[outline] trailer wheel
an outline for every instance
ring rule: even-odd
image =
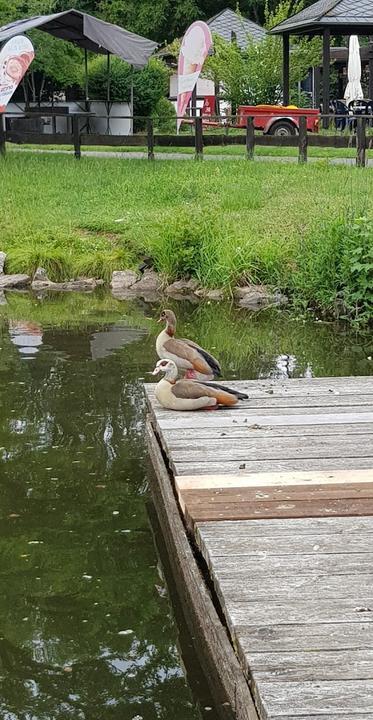
[[[284,137],[295,136],[297,132],[296,127],[292,122],[285,120],[280,120],[273,123],[268,132],[269,135],[280,136]]]

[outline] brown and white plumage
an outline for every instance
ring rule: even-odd
[[[186,339],[175,339],[176,323],[176,318],[172,310],[164,310],[159,318],[159,322],[166,322],[166,327],[158,336],[156,342],[156,350],[159,358],[163,359],[167,358],[173,360],[178,369],[186,372],[186,377],[191,378],[205,380],[210,380],[221,375],[221,370],[219,362],[209,353],[193,341]]]
[[[157,375],[162,372],[165,373],[165,377],[157,384],[155,392],[157,398],[160,404],[167,409],[176,410],[184,410],[213,409],[220,405],[225,406],[233,406],[240,400],[247,399],[247,395],[232,390],[221,385],[197,382],[193,380],[177,380],[178,370],[175,363],[170,359],[163,359],[158,361],[156,366],[152,374]]]

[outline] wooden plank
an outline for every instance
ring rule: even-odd
[[[373,433],[373,423],[365,422],[350,424],[334,424],[308,425],[272,426],[268,424],[264,424],[260,426],[256,424],[248,426],[246,422],[239,425],[233,424],[228,433],[226,428],[214,427],[209,428],[203,427],[198,427],[198,440],[204,440],[207,444],[212,440],[228,437],[234,441],[239,438],[245,438],[249,437],[256,438],[297,437],[337,435],[346,435],[351,431],[355,434],[362,434]],[[164,430],[163,435],[164,439],[168,444],[172,441],[178,441],[183,440],[187,441],[196,439],[196,428],[187,428],[183,430]]]
[[[297,575],[316,575],[320,577],[324,575],[356,575],[373,573],[373,543],[372,552],[360,553],[317,554],[289,555],[267,555],[263,553],[254,558],[250,556],[237,556],[227,557],[226,555],[215,557],[211,565],[214,573],[219,575],[220,579],[226,577],[236,577],[237,581],[256,578],[269,577],[291,577]],[[373,605],[371,614],[373,620]]]
[[[210,521],[264,518],[299,518],[341,516],[361,516],[373,514],[373,498],[362,498],[353,500],[349,499],[286,501],[275,502],[266,501],[251,503],[220,503],[213,506],[209,503],[198,503],[186,505],[185,514],[189,527],[193,527],[193,523],[202,521]]]
[[[295,651],[306,652],[340,650],[357,650],[366,649],[373,650],[373,627],[372,623],[317,624],[313,623],[308,625],[284,625],[259,627],[245,626],[236,626],[236,633],[243,651],[250,656],[250,653],[261,652],[265,648],[266,652],[290,652]]]
[[[333,575],[320,577],[309,575],[300,575],[296,577],[282,578],[261,577],[251,580],[246,577],[246,582],[238,582],[234,575],[229,576],[216,573],[216,581],[219,585],[220,593],[226,598],[226,603],[231,602],[261,601],[266,602],[271,597],[279,601],[309,600],[310,596],[326,599],[347,599],[355,596],[357,584],[362,597],[370,597],[373,593],[373,577],[372,573],[356,575]]]
[[[347,408],[339,407],[337,412],[331,413],[329,408],[303,408],[301,413],[298,408],[288,408],[285,414],[280,409],[277,413],[275,408],[263,410],[258,413],[252,414],[250,410],[242,411],[238,409],[228,410],[218,410],[214,412],[180,412],[164,411],[162,417],[157,410],[156,425],[161,430],[179,430],[188,428],[193,429],[197,433],[200,427],[217,428],[223,429],[238,426],[261,426],[265,425],[276,426],[290,426],[336,424],[348,424],[368,422],[373,422],[373,413],[368,408],[359,405]]]
[[[352,433],[345,437],[318,437],[308,436],[299,441],[299,438],[281,438],[277,439],[263,438],[252,439],[246,438],[233,442],[229,437],[210,442],[208,446],[197,438],[194,442],[190,441],[174,442],[167,446],[169,453],[175,462],[187,462],[190,457],[197,460],[199,456],[204,457],[203,462],[213,461],[235,461],[275,459],[346,457],[371,457],[373,466],[373,435],[356,435]]]
[[[299,536],[320,535],[341,535],[345,542],[349,541],[350,536],[356,534],[373,533],[373,516],[356,518],[320,518],[280,520],[265,520],[226,522],[217,523],[209,522],[198,524],[198,534],[207,542],[211,537],[238,538],[263,537],[274,538],[295,538]]]
[[[254,675],[257,683],[263,679],[272,682],[293,680],[300,681],[335,680],[342,678],[347,680],[360,679],[373,679],[373,650],[362,650],[307,652],[298,652],[298,651],[279,653],[262,652],[258,653],[250,653],[250,669],[246,657],[245,671]]]
[[[229,628],[247,626],[261,627],[294,624],[302,625],[320,623],[330,624],[359,623],[373,623],[373,595],[367,598],[362,598],[356,588],[355,596],[347,599],[319,600],[311,597],[304,601],[267,602],[231,603],[224,609],[229,621]],[[340,631],[343,633],[343,626]]]
[[[357,713],[373,713],[373,683],[369,680],[356,680],[350,681],[340,680],[333,681],[273,683],[265,681],[261,682],[260,705],[265,717],[277,718],[288,715],[290,711],[296,715],[303,716],[316,711],[321,717],[333,711],[337,713],[342,709],[352,717]]]
[[[196,540],[204,556],[212,562],[217,558],[232,558],[238,556],[258,557],[263,556],[269,557],[273,556],[280,557],[290,555],[300,557],[304,555],[316,556],[324,554],[335,555],[341,553],[371,553],[373,546],[373,527],[371,533],[350,533],[346,536],[340,533],[325,535],[321,534],[301,535],[289,535],[272,537],[247,535],[243,532],[235,535],[219,531],[220,526],[227,523],[219,522],[213,524],[216,529],[213,535],[205,533],[203,528],[209,523],[198,524],[196,528]]]
[[[176,487],[181,491],[190,489],[235,488],[266,488],[296,486],[330,485],[335,484],[341,485],[355,483],[361,484],[373,482],[373,468],[368,470],[341,470],[332,472],[312,470],[306,472],[268,473],[253,473],[249,475],[234,475],[184,476],[175,478]]]
[[[372,458],[359,457],[347,458],[327,458],[317,459],[317,464],[315,459],[270,460],[254,461],[256,460],[234,461],[216,461],[204,462],[200,459],[192,458],[187,462],[170,462],[175,475],[182,476],[180,475],[221,474],[232,474],[239,473],[243,474],[274,471],[278,472],[283,471],[308,471],[314,467],[320,470],[328,470],[333,471],[341,469],[371,469],[372,465]]]
[[[241,487],[196,489],[182,490],[180,494],[185,504],[190,507],[201,504],[208,504],[217,505],[222,504],[251,503],[259,501],[273,502],[278,501],[301,501],[341,499],[373,498],[373,483],[345,483],[301,485],[278,487]]]
[[[147,422],[146,430],[148,447],[156,475],[151,477],[152,493],[158,514],[175,580],[181,587],[180,598],[189,629],[196,642],[196,649],[201,663],[205,669],[210,690],[215,698],[217,714],[223,720],[231,719],[233,711],[238,720],[259,720],[250,691],[239,663],[207,589],[184,530],[177,506],[169,477],[152,426]]]

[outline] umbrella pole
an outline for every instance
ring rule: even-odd
[[[130,135],[133,135],[134,123],[134,117],[133,119],[134,111],[134,89],[133,82],[134,72],[134,68],[132,64],[131,67],[131,76],[130,97],[130,116],[131,114],[130,123]]]
[[[107,95],[106,99],[107,119],[107,134],[110,134],[110,82],[111,78],[110,65],[110,52],[108,52],[107,55]]]
[[[89,112],[89,96],[88,75],[88,52],[86,48],[84,51],[85,74],[85,106],[86,112]]]
[[[373,38],[371,35],[369,38],[369,99],[372,100],[373,98]]]

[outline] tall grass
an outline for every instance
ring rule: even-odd
[[[2,163],[0,207],[2,221],[1,248],[8,252],[7,270],[33,272],[38,265],[43,265],[55,281],[79,275],[94,275],[108,279],[113,269],[136,267],[142,254],[152,255],[157,268],[171,280],[185,275],[195,277],[204,285],[229,287],[240,282],[268,283],[303,296],[308,301],[330,306],[335,302],[321,287],[337,288],[336,268],[342,247],[335,224],[352,216],[370,215],[367,200],[373,189],[372,172],[345,166],[333,167],[322,162],[306,166],[233,162],[179,163],[175,162],[149,163],[134,160],[129,164],[113,159],[82,159],[79,163],[66,156],[34,156],[12,153]]]

